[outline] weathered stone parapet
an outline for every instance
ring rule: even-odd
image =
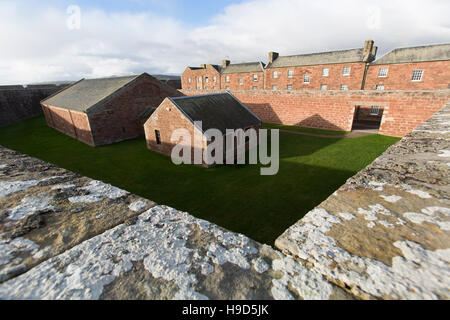
[[[450,200],[449,196],[450,158],[450,104],[445,107],[387,151],[366,168],[348,180],[346,184],[277,239],[276,246],[286,254],[299,258],[314,271],[319,272],[332,282],[345,288],[359,298],[408,299],[450,299]]]
[[[169,207],[157,205],[150,201],[99,181],[95,181],[44,162],[0,147],[0,299],[284,299],[349,299],[354,298],[337,286],[329,282],[317,271],[311,270],[291,257],[286,256],[268,246],[260,244],[240,234],[232,233],[213,224]]]

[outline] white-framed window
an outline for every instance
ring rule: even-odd
[[[217,79],[215,75],[213,78],[213,82],[216,83]]]
[[[288,84],[290,85],[287,85],[287,90],[292,90],[292,85]]]
[[[188,78],[188,83],[191,83],[191,78]]]
[[[258,90],[258,87],[257,86],[253,86],[252,89],[254,90]]]
[[[378,72],[378,77],[387,77],[388,72],[388,68],[386,67],[382,68],[380,68]]]
[[[384,85],[376,85],[375,91],[376,90],[381,90],[379,91],[384,90],[385,86],[384,88]]]
[[[277,85],[273,85],[272,88],[272,90],[277,90],[278,89]]]
[[[341,84],[340,86],[340,90],[345,90],[343,91],[348,90],[348,86],[345,84]]]
[[[351,71],[351,67],[350,66],[347,66],[343,67],[342,75],[345,76],[349,76]]]
[[[202,79],[200,76],[197,80],[199,84],[200,82],[201,84]]]
[[[294,70],[288,70],[288,78],[293,78],[294,74]]]
[[[228,76],[225,77],[225,82],[229,83],[230,81],[230,77]]]
[[[214,85],[213,90],[216,90],[216,86],[215,87]]]
[[[258,76],[259,75],[255,74],[253,76],[253,81],[256,82],[258,81]]]
[[[320,90],[324,90],[323,91],[327,90],[327,84],[323,84],[320,86]]]
[[[278,71],[274,71],[273,73],[273,77],[274,79],[278,78]]]
[[[422,81],[422,77],[423,77],[424,70],[413,70],[412,75],[411,81]]]
[[[207,77],[205,77],[205,83],[209,83],[209,78]]]
[[[230,87],[228,86],[227,85],[225,89],[227,90],[230,90]]]
[[[239,85],[243,85],[243,78],[239,78],[238,81]]]
[[[308,74],[304,74],[303,82],[306,84],[309,84],[310,82],[310,75]]]
[[[329,68],[323,68],[322,71],[322,76],[324,77],[328,77],[329,75]]]
[[[380,107],[378,106],[371,106],[370,113],[370,115],[374,115],[375,116],[379,114],[379,111]]]

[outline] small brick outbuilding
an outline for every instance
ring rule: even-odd
[[[48,125],[57,130],[91,146],[100,146],[138,137],[144,133],[142,116],[146,111],[156,107],[167,97],[173,97],[182,96],[183,94],[146,73],[138,75],[97,79],[83,79],[40,102]]]
[[[218,129],[223,135],[224,140],[228,129],[236,130],[241,128],[245,131],[252,128],[258,131],[262,125],[262,120],[231,94],[227,93],[222,93],[193,96],[187,96],[172,98],[166,98],[156,110],[152,114],[144,126],[147,145],[148,149],[170,156],[175,143],[171,141],[174,130],[181,129],[186,129],[189,133],[191,137],[191,146],[194,146],[194,139],[195,135],[200,136],[202,140],[201,153],[206,149],[211,139],[207,135],[206,131],[209,129]],[[198,120],[202,122],[201,128],[195,124]],[[194,147],[192,147],[191,155],[194,155]]]

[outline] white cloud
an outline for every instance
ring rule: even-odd
[[[261,59],[265,62],[268,51],[277,51],[283,55],[360,47],[365,39],[373,39],[380,48],[379,55],[397,46],[450,42],[450,24],[446,15],[450,10],[450,2],[443,0],[422,1],[418,0],[401,1],[397,0],[368,1],[354,0],[334,1],[260,0],[231,5],[225,8],[224,12],[210,19],[206,17],[203,27],[191,28],[182,21],[150,12],[133,13],[123,12],[110,13],[100,10],[81,7],[81,24],[79,29],[67,28],[68,13],[65,8],[52,7],[48,4],[37,7],[23,1],[1,1],[0,6],[0,42],[2,46],[0,53],[0,83],[23,83],[52,80],[77,79],[83,77],[96,77],[144,72],[157,73],[181,73],[187,65],[197,65],[201,63],[219,63],[225,56],[235,62]],[[374,12],[380,15],[374,17]]]

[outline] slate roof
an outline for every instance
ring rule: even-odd
[[[153,106],[149,107],[148,107],[140,114],[139,114],[138,118],[141,119],[147,119],[156,111],[157,107]]]
[[[382,64],[404,63],[417,62],[437,61],[446,60],[450,60],[450,43],[448,44],[442,44],[422,46],[411,47],[401,48],[397,48],[391,51],[372,63],[373,65]]]
[[[364,48],[359,48],[357,49],[353,49],[337,51],[324,52],[318,53],[306,54],[287,56],[280,56],[273,62],[268,64],[266,68],[290,67],[297,66],[328,64],[342,63],[363,62],[364,60]]]
[[[222,70],[222,74],[240,73],[255,72],[263,72],[263,67],[264,69],[265,64],[261,62],[250,62],[248,63],[231,64],[226,67],[226,68]]]
[[[220,73],[221,71],[221,67],[218,65],[214,65],[212,64],[210,65]],[[188,66],[189,69],[194,70],[200,70],[205,68],[202,67],[194,67]]]
[[[263,121],[258,117],[230,93],[213,94],[196,96],[189,96],[169,98],[187,117],[191,122],[198,121],[202,121],[202,126],[203,132],[209,129],[214,128],[219,129],[224,135],[227,129],[237,129],[259,124]]]
[[[88,109],[100,102],[136,79],[141,76],[147,74],[138,75],[95,79],[83,79],[50,97],[42,101],[43,104],[51,106],[83,112],[87,112]]]

